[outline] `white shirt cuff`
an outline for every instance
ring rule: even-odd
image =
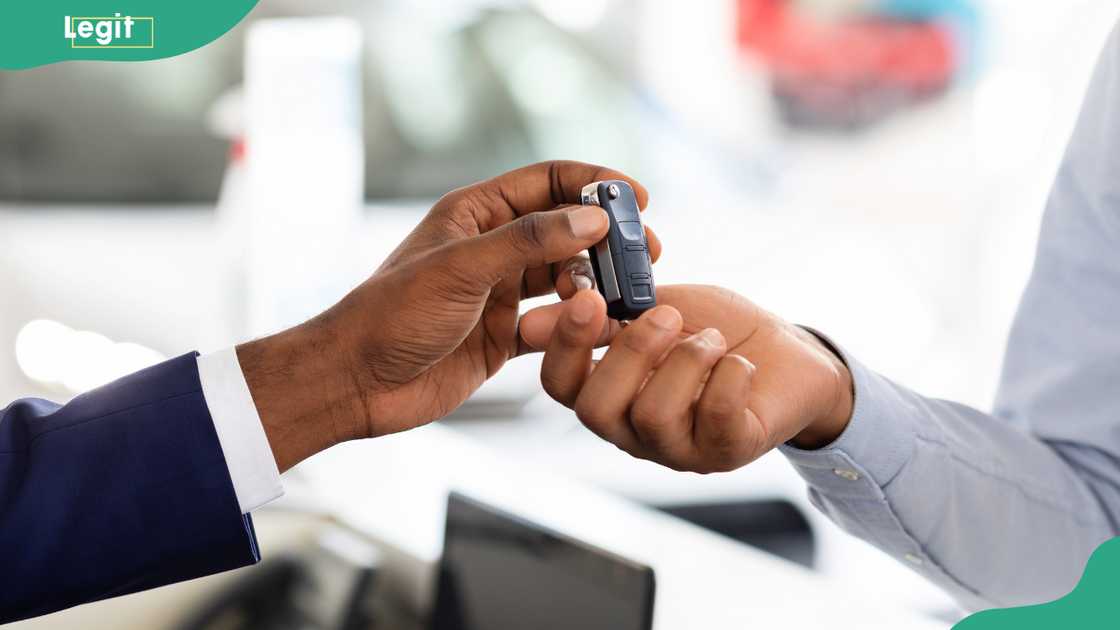
[[[199,356],[197,361],[201,386],[226,462],[241,512],[246,514],[281,496],[283,488],[277,466],[234,348],[230,348],[215,353]]]

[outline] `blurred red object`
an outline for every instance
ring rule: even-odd
[[[741,48],[760,57],[773,73],[775,94],[790,111],[791,122],[804,124],[857,125],[872,121],[902,105],[941,93],[949,86],[959,66],[952,32],[941,23],[891,20],[869,16],[830,22],[815,19],[800,12],[788,0],[739,0],[738,41]]]

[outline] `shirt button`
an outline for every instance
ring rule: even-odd
[[[860,474],[852,470],[846,469],[838,469],[833,470],[834,474],[839,477],[848,481],[856,481],[860,479]]]
[[[923,560],[919,556],[909,553],[904,555],[904,559],[915,566],[919,566],[923,565]]]

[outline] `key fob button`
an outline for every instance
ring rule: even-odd
[[[634,252],[626,251],[624,254],[624,263],[627,274],[649,274],[651,271],[647,252]]]
[[[618,224],[620,233],[624,241],[636,242],[640,243],[643,241],[644,231],[641,222],[624,221]]]
[[[656,305],[656,288],[652,273],[652,262],[634,191],[628,183],[621,181],[607,181],[588,184],[580,191],[583,204],[598,205],[606,210],[610,218],[611,228],[603,241],[588,249],[599,290],[607,303],[607,315],[614,320],[636,320],[642,313]]]

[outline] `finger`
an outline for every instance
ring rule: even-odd
[[[485,229],[491,229],[518,216],[549,210],[560,205],[580,203],[582,187],[592,182],[619,178],[629,183],[634,189],[640,208],[645,208],[648,202],[648,192],[639,182],[621,173],[605,167],[573,161],[548,161],[524,167],[483,182],[476,186],[480,191],[503,202],[497,206],[505,206],[506,216],[494,217],[475,217],[482,224],[486,224],[485,218],[498,219],[490,222]]]
[[[754,337],[761,323],[765,320],[766,314],[761,308],[735,292],[719,287],[692,285],[674,285],[662,284],[657,287],[657,303],[675,307],[686,316],[685,331],[691,333],[707,328],[718,328],[727,340],[729,347],[734,348]]]
[[[595,206],[575,206],[546,212],[541,212],[521,217],[496,229],[474,237],[456,241],[447,246],[451,260],[446,261],[457,280],[477,290],[488,289],[498,283],[502,278],[521,273],[524,269],[546,265],[574,256],[602,238],[608,230],[608,221],[605,211]]]
[[[643,452],[634,430],[629,421],[629,410],[647,376],[664,353],[675,341],[683,323],[680,313],[671,307],[662,306],[649,311],[615,337],[609,349],[586,382],[574,405],[578,417],[592,431],[637,457]]]
[[[558,296],[563,300],[568,299],[580,291],[594,289],[595,285],[594,273],[589,258],[585,255],[570,258],[564,265],[559,267],[555,280],[555,289]]]
[[[519,323],[519,333],[522,344],[521,354],[543,351],[547,348],[553,335],[558,320],[565,307],[565,303],[561,302],[532,309],[523,315]],[[594,346],[601,347],[609,344],[622,329],[618,321],[609,319],[600,327],[598,337]]]
[[[723,357],[712,371],[697,404],[693,432],[693,439],[700,457],[697,467],[701,472],[724,472],[736,469],[748,463],[762,454],[761,445],[765,443],[764,428],[757,418],[748,408],[751,395],[751,384],[756,368],[750,361],[739,355],[730,354]]]
[[[517,333],[523,278],[517,274],[512,274],[505,277],[490,290],[480,323],[489,343],[483,344],[486,357],[487,378],[491,377],[507,360],[518,355],[520,339]]]
[[[529,268],[525,271],[522,292],[522,299],[538,297],[555,293],[556,289],[554,268],[569,264],[567,260],[562,262],[538,267]]]
[[[542,267],[532,268],[526,271],[523,298],[531,298],[556,293],[563,299],[567,299],[573,296],[579,290],[594,288],[594,276],[590,262],[586,255],[581,254],[570,258],[562,262]]]
[[[524,298],[538,297],[556,292],[563,299],[569,299],[576,291],[595,287],[595,277],[589,258],[582,254],[562,263],[526,270]],[[662,244],[652,229],[645,225],[645,228],[651,261],[656,263],[662,253]]]
[[[598,336],[597,332],[606,320],[606,303],[596,291],[585,290],[580,292],[564,304],[564,308],[542,361],[541,380],[544,389],[555,401],[572,408],[592,367],[592,351]]]
[[[646,234],[651,262],[656,263],[661,256],[663,248],[662,242],[655,232],[648,226],[643,226]]]
[[[660,364],[639,395],[630,412],[631,423],[643,446],[661,463],[677,468],[685,468],[695,454],[693,439],[693,408],[705,378],[727,351],[726,341],[718,330],[706,329],[677,344]]]

